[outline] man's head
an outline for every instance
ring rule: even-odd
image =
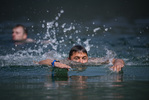
[[[27,39],[27,29],[22,25],[16,25],[12,30],[12,39],[15,41],[23,41]]]
[[[69,53],[69,60],[76,61],[77,62],[84,63],[88,62],[88,57],[87,52],[85,48],[79,45],[75,45],[77,46],[72,47]]]

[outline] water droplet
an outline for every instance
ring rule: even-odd
[[[56,17],[55,20],[58,20],[59,18],[60,17]]]
[[[94,29],[93,32],[98,32],[96,31],[100,30],[100,27],[98,27]]]
[[[108,28],[105,28],[105,31],[108,31]]]
[[[55,26],[58,27],[58,22],[57,23],[56,21]]]
[[[46,25],[42,24],[42,28],[45,28],[45,26]]]
[[[61,10],[60,13],[64,13],[64,10]]]

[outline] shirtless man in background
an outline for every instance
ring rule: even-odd
[[[27,34],[28,36],[26,27],[20,24],[17,25],[12,29],[12,40],[16,43],[21,43],[19,44],[24,43],[28,42],[26,43],[33,42],[35,41],[29,38],[27,38]]]

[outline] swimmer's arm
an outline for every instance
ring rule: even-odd
[[[113,59],[112,64],[113,62],[113,66],[110,68],[114,71],[118,71],[117,72],[121,71],[121,70],[124,66],[125,64],[123,60],[121,59]]]
[[[124,61],[125,60],[119,59],[113,59],[112,63],[114,64],[117,63],[125,64]]]
[[[54,61],[50,59],[46,59],[46,60],[39,61],[38,64],[43,65],[47,65],[52,66],[52,64],[50,64]],[[54,62],[54,66],[60,68],[67,68],[67,69],[71,68],[71,67],[65,64],[58,62]]]
[[[45,60],[39,61],[38,64],[43,65],[47,65],[51,66],[52,64],[51,65],[52,61],[51,59],[47,59]]]
[[[121,59],[113,59],[112,62],[113,66],[110,68],[114,71],[118,71],[117,72],[121,71],[122,67],[124,67],[125,64],[123,60]],[[91,63],[98,64],[96,65],[102,64],[106,64],[110,63],[110,60],[109,60],[104,57],[100,58],[89,58],[88,62]]]
[[[36,41],[30,38],[27,38],[25,42],[29,43],[36,42]]]
[[[88,61],[89,63],[100,64],[108,64],[109,62],[109,60],[108,60],[103,57],[101,58],[89,58]]]

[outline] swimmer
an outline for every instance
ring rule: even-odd
[[[77,46],[72,47],[69,53],[69,56],[67,60],[70,61],[71,61],[83,64],[88,63],[96,63],[103,64],[110,63],[109,59],[107,60],[102,59],[104,58],[89,58],[87,52],[85,48],[80,45],[75,45]],[[36,62],[36,64],[47,65],[48,65],[60,68],[65,68],[69,69],[72,68],[68,65],[71,63],[65,64],[67,63],[65,59],[65,61],[63,60],[59,60],[61,61],[54,60],[54,61],[50,59],[45,59],[47,60],[41,60],[43,61]],[[124,67],[124,61],[121,59],[114,59],[116,58],[112,59],[112,64],[114,65],[110,68],[114,71],[118,71],[117,72],[121,71],[122,67]]]
[[[19,44],[20,42],[20,44],[23,43],[27,43],[34,42],[34,40],[29,38],[27,38],[27,29],[25,28],[26,27],[20,24],[16,25],[12,30],[12,40],[16,42],[15,43]]]

